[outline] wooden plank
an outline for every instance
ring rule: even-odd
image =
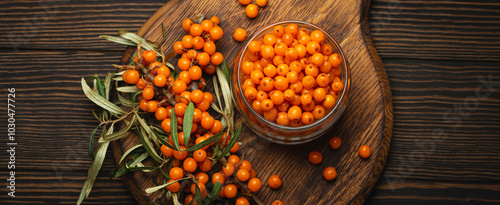
[[[406,58],[429,59],[481,60],[500,61],[500,1],[483,1],[479,2],[471,0],[449,1],[411,1],[389,0],[378,0],[373,2],[370,18],[372,35],[378,51],[382,58]]]

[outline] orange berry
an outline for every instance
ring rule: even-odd
[[[173,149],[170,148],[165,145],[162,145],[161,147],[161,151],[164,156],[168,157],[172,157],[173,155]]]
[[[314,120],[314,117],[312,113],[310,112],[304,112],[301,119],[301,122],[305,125],[311,124]]]
[[[192,172],[196,171],[197,167],[197,161],[192,158],[186,158],[183,163],[183,167],[185,171],[189,172],[193,173]]]
[[[215,16],[211,17],[210,19],[214,24],[218,25],[220,22],[220,21],[219,17]]]
[[[135,84],[139,81],[140,77],[140,75],[138,71],[136,70],[128,70],[126,73],[126,77],[125,79],[124,77],[124,81],[129,84]],[[125,76],[125,73],[124,74]],[[125,80],[126,79],[126,82]]]
[[[337,173],[335,169],[332,167],[327,167],[323,172],[323,178],[324,176],[325,180],[330,181],[336,178],[337,177]]]
[[[332,67],[337,67],[342,63],[342,59],[341,59],[340,55],[335,53],[336,54],[332,54],[329,58],[328,61],[329,59],[329,61],[332,65]]]
[[[173,182],[172,184],[171,184],[166,187],[168,191],[169,190],[171,192],[175,193],[180,191],[181,187],[179,183],[178,182],[174,182],[175,180],[171,180],[173,179],[170,180],[166,183],[170,183]]]
[[[194,91],[190,93],[190,99],[193,103],[197,104],[202,102],[204,98],[203,99],[204,95],[203,91],[199,90],[194,90]]]
[[[326,112],[324,107],[320,105],[315,105],[314,109],[313,109],[312,113],[315,119],[320,119],[324,117],[326,113]]]
[[[214,65],[219,65],[223,62],[223,58],[224,59],[222,54],[218,52],[214,53],[211,57],[211,63]]]
[[[321,53],[326,56],[331,56],[329,55],[333,54],[333,47],[329,44],[326,43],[322,45],[321,48]]]
[[[214,23],[214,22],[210,20],[204,20],[201,22],[201,26],[203,30],[203,31],[208,33],[209,32],[212,27],[213,29]]]
[[[239,169],[247,169],[245,170],[250,171],[252,170],[252,166],[250,162],[246,160],[242,160],[240,163],[240,164],[238,168]]]
[[[163,107],[158,107],[156,111],[155,112],[155,117],[158,121],[162,121],[168,117],[167,114],[167,110]]]
[[[203,128],[208,130],[212,128],[214,124],[215,119],[211,116],[207,115],[209,116],[206,116],[202,117],[201,124],[201,125]]]
[[[186,151],[184,146],[180,146],[180,149],[183,150],[185,151],[180,152],[182,151],[180,151],[174,150],[173,153],[174,158],[178,159],[179,160],[183,160],[188,156],[188,152]]]
[[[283,103],[285,99],[284,98],[284,93],[279,90],[275,90],[271,92],[270,98],[274,105],[279,105]]]
[[[161,124],[162,129],[166,132],[169,133],[171,132],[171,127],[170,122],[171,124],[171,119],[169,118],[165,119],[164,119]]]
[[[329,141],[329,143],[332,148],[332,149],[336,150],[340,148],[341,144],[341,139],[338,137],[332,137]]]
[[[210,159],[205,159],[205,161],[203,162],[198,163],[198,166],[201,171],[206,172],[210,171],[212,168],[212,163]]]
[[[217,172],[212,175],[212,179],[211,181],[215,186],[216,182],[222,183],[221,184],[222,186],[225,182],[225,178],[224,175],[218,172]]]
[[[202,172],[200,172],[196,174],[195,177],[198,181],[199,182],[205,184],[209,181],[209,177],[206,173]]]
[[[332,108],[334,107],[336,102],[336,98],[332,95],[326,95],[325,99],[322,104],[325,108],[330,109],[328,108]]]
[[[224,193],[226,197],[227,198],[231,199],[235,197],[237,195],[238,189],[234,184],[229,184],[224,187]]]
[[[151,63],[155,61],[157,57],[156,54],[156,52],[152,50],[147,50],[143,52],[142,57],[146,62]]]
[[[318,52],[320,52],[320,50],[321,48],[319,43],[315,41],[311,41],[308,43],[307,44],[306,48],[308,53],[312,55]]]
[[[173,46],[173,50],[178,54],[182,54],[186,51],[182,50],[184,49],[183,45],[181,41],[176,41],[178,42],[175,42]]]
[[[182,28],[186,31],[190,31],[190,27],[193,25],[193,21],[192,20],[187,18],[188,19],[185,19],[182,23]]]
[[[197,80],[201,79],[202,75],[202,69],[200,67],[196,66],[192,66],[188,71],[189,77],[192,80]]]
[[[319,30],[314,30],[316,31],[311,32],[311,40],[315,41],[319,43],[323,42],[325,38],[325,36],[323,32]]]
[[[288,111],[288,117],[290,121],[297,121],[301,119],[302,115],[302,111],[300,107],[294,105],[294,106],[291,107]]]
[[[273,201],[271,205],[284,205],[282,201],[276,200],[274,201]]]
[[[260,52],[261,48],[261,43],[258,41],[251,41],[248,46],[249,51],[252,53],[256,53]]]
[[[298,60],[298,54],[296,50],[294,49],[296,48],[288,48],[285,53],[285,57],[292,61],[296,60],[297,58]]]
[[[262,58],[267,59],[272,59],[274,57],[275,53],[273,46],[269,45],[265,45],[263,46],[262,47],[260,53],[262,57]]]
[[[169,177],[173,180],[177,180],[183,178],[184,174],[184,170],[182,168],[178,167],[172,167],[169,172]]]
[[[266,99],[262,101],[261,104],[261,109],[265,112],[271,111],[274,107],[274,104],[270,99]]]
[[[248,180],[250,176],[250,175],[249,171],[244,169],[240,169],[239,171],[238,169],[237,176],[238,180],[244,182]]]
[[[235,169],[233,164],[227,163],[223,166],[223,168],[222,169],[225,175],[227,176],[231,176],[234,172]]]
[[[193,152],[193,157],[196,162],[201,162],[205,161],[205,160],[207,156],[207,154],[205,150],[201,149],[197,150]]]
[[[189,35],[195,36],[199,36],[203,33],[203,29],[201,25],[199,24],[193,24],[190,28],[189,33],[191,34]]]
[[[305,76],[302,80],[302,84],[303,88],[307,89],[311,89],[315,86],[316,82],[315,83],[315,78],[311,76]]]
[[[243,29],[242,28],[238,28],[234,30],[233,36],[236,41],[240,41],[240,42],[245,40],[247,36],[247,32]]]
[[[252,62],[246,61],[241,65],[241,69],[244,74],[249,75],[250,75],[253,70],[254,70],[254,63]]]
[[[257,178],[252,178],[248,183],[248,188],[251,192],[255,192],[259,191],[262,185],[261,181]]]
[[[163,87],[167,84],[167,80],[166,76],[160,74],[160,75],[155,76],[154,79],[154,84],[158,87]]]
[[[255,18],[258,14],[258,9],[257,5],[252,4],[248,4],[245,11],[247,16],[250,18]]]
[[[185,91],[186,91],[187,87],[186,83],[184,81],[178,80],[176,81],[175,81],[173,86],[172,89],[175,93],[179,94]]]
[[[229,156],[227,161],[229,162],[227,163],[230,163],[234,165],[238,164],[240,162],[240,158],[236,155],[232,155],[230,156]]]
[[[190,189],[191,191],[191,193],[196,193],[196,188],[194,187],[198,186],[199,189],[203,198],[205,198],[208,193],[207,192],[206,188],[204,184],[200,182],[196,183],[198,184],[192,184]]]
[[[209,34],[210,32],[210,37],[211,37],[215,40],[217,40],[221,38],[222,38],[223,34],[223,29],[217,26],[214,26],[211,30],[210,28]]]
[[[336,92],[338,92],[342,90],[344,85],[343,84],[341,81],[334,81],[331,86],[332,90]]]
[[[277,188],[281,187],[282,183],[282,179],[277,175],[273,175],[269,177],[268,182],[269,187],[273,189],[279,189]]]
[[[236,200],[235,205],[249,205],[250,203],[246,197],[240,197]]]
[[[188,49],[193,47],[193,36],[189,35],[185,35],[181,40],[183,47],[183,48]]]
[[[371,153],[370,147],[366,145],[364,145],[360,147],[359,150],[359,154],[362,158],[366,158],[365,159],[370,157]]]
[[[216,134],[222,131],[222,125],[220,121],[218,120],[214,120],[214,123],[210,130],[211,133]]]
[[[288,33],[293,34],[291,35],[296,36],[298,32],[298,25],[293,23],[290,24],[285,27],[285,32]]]
[[[322,161],[322,156],[320,152],[316,151],[313,151],[309,153],[308,158],[311,163],[315,165],[317,165],[321,163]]]
[[[175,106],[174,111],[177,117],[181,117],[184,116],[185,110],[187,109],[187,105],[184,103],[177,103]]]
[[[240,146],[239,143],[235,143],[231,149],[230,148],[230,153],[235,153],[239,150]]]
[[[273,33],[276,37],[281,38],[285,33],[285,28],[283,26],[279,25],[278,25],[274,27],[273,32]]]
[[[154,96],[154,89],[151,87],[147,87],[143,89],[142,95],[145,100],[151,100]]]
[[[276,122],[280,125],[281,125],[285,126],[289,124],[290,120],[288,118],[288,114],[285,112],[281,112],[279,113],[278,114],[278,118],[277,116]]]

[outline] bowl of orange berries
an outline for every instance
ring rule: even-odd
[[[347,105],[350,82],[350,69],[346,58],[338,42],[324,29],[311,23],[299,21],[282,21],[265,26],[244,42],[234,61],[234,68],[231,73],[232,89],[236,107],[242,115],[248,126],[258,135],[270,141],[282,144],[297,144],[310,141],[320,136],[330,129],[343,113]]]

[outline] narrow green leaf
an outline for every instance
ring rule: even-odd
[[[129,100],[125,99],[120,93],[117,93],[118,98],[120,103],[121,104],[128,107],[132,108],[134,104]]]
[[[158,169],[158,167],[147,167],[143,166],[145,167],[131,167],[130,166],[129,171],[152,171]]]
[[[129,149],[124,153],[123,154],[121,158],[120,159],[118,164],[121,164],[122,162],[130,153],[138,148],[142,147],[144,145],[140,144],[138,144],[134,146]]]
[[[148,50],[154,50],[158,57],[159,56],[163,57],[163,55],[159,50],[159,45],[150,41],[148,41],[141,37],[131,32],[120,30],[119,32],[118,30],[118,35],[133,42],[137,44],[141,44],[142,47]]]
[[[135,86],[122,86],[124,87],[119,87],[118,86],[117,91],[125,93],[135,93],[140,91],[142,90],[140,90]]]
[[[127,39],[122,38],[108,35],[100,35],[99,38],[102,38],[112,42],[129,46],[136,46],[137,44],[132,41],[131,41]]]
[[[213,186],[212,191],[209,197],[209,198],[214,199],[217,197],[222,188],[222,184],[221,183],[217,181],[215,185]]]
[[[163,144],[172,149],[179,151],[176,147],[172,145],[166,140],[164,139],[169,137],[167,137],[167,136],[159,134],[157,134],[158,138],[158,140],[159,140],[161,144]]]
[[[226,80],[229,81],[230,81],[230,76],[228,66],[224,58],[222,65],[221,63],[221,67],[226,77]]]
[[[126,113],[125,111],[116,105],[107,100],[103,97],[101,96],[90,88],[85,81],[83,77],[81,81],[83,91],[88,98],[97,105],[114,114],[117,115]]]
[[[156,152],[153,146],[147,137],[145,132],[144,129],[140,129],[140,132],[138,132],[139,137],[140,135],[141,142],[149,155],[150,156],[157,162],[160,163],[162,163],[162,160]]]
[[[220,154],[216,159],[217,160],[219,160],[226,155],[229,151],[234,145],[237,141],[241,132],[242,127],[241,123],[240,123],[236,132],[235,135],[232,136],[230,141],[226,147],[222,150]]]
[[[183,129],[184,141],[186,145],[189,143],[193,122],[194,104],[191,102],[190,101],[185,111],[183,125]]]
[[[88,149],[89,155],[92,159],[93,161],[95,157],[93,153],[94,145],[94,140],[96,132],[101,125],[98,125],[93,131],[90,136],[89,143],[89,145]]]
[[[189,179],[189,177],[185,177],[174,181],[169,182],[159,186],[147,188],[145,191],[145,192],[149,194],[150,193],[152,193],[164,188],[176,182],[178,182],[182,180]]]
[[[142,90],[137,92],[132,96],[131,101],[133,103],[135,103],[138,95],[142,93]]]
[[[135,124],[136,119],[135,115],[133,115],[131,120],[128,124],[126,128],[120,130],[111,134],[107,135],[104,136],[99,139],[99,143],[107,142],[116,140],[121,138],[126,135],[132,126],[134,124]],[[112,123],[113,125],[116,123]]]
[[[219,133],[210,137],[204,141],[197,144],[186,149],[189,152],[197,150],[202,148],[208,145],[217,140],[219,140],[224,133],[220,132],[222,133]]]
[[[171,134],[174,145],[176,149],[176,150],[180,151],[180,148],[177,133],[177,118],[175,114],[175,108],[172,108],[171,113]]]
[[[105,88],[104,83],[99,77],[96,73],[94,76],[90,77],[85,81],[88,83],[89,83],[93,82],[94,86],[93,90],[97,90],[99,95],[103,97],[105,97]]]
[[[111,83],[112,75],[113,74],[108,72],[107,76],[106,77],[104,83],[105,93],[105,97],[108,101],[109,99],[109,95]]]
[[[195,195],[194,197],[197,203],[198,204],[202,204],[202,198],[201,191],[198,185],[196,183],[195,185]]]
[[[128,172],[129,172],[129,171],[125,165],[123,166],[121,166],[115,174],[114,172],[114,177],[117,178],[121,177],[124,174]],[[133,163],[131,162],[133,161],[129,161],[129,162],[126,163],[128,164]]]
[[[222,111],[223,110],[220,96],[217,78],[215,74],[213,77],[213,79],[214,89],[219,106],[218,110],[220,110],[220,113],[223,114]],[[212,105],[216,104],[214,103],[212,103]],[[213,107],[215,106],[211,106]]]
[[[144,152],[146,153],[143,153],[137,157],[135,158],[134,159],[130,165],[127,165],[127,168],[130,169],[131,167],[135,167],[149,156],[148,152]]]

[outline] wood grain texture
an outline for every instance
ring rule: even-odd
[[[288,190],[285,192],[271,190],[266,186],[257,194],[267,205],[278,198],[288,204],[323,204],[331,202],[341,204],[361,204],[371,191],[381,173],[387,157],[392,131],[392,103],[389,84],[382,64],[377,54],[369,52],[363,38],[370,38],[368,33],[363,33],[361,26],[361,16],[366,17],[364,10],[369,8],[368,4],[362,5],[362,1],[339,2],[335,1],[319,1],[304,5],[296,1],[282,2],[271,2],[261,10],[257,19],[249,20],[244,14],[243,7],[236,2],[231,1],[209,2],[171,1],[157,12],[137,33],[146,38],[157,42],[161,41],[161,24],[169,34],[163,47],[169,52],[173,43],[181,38],[185,33],[180,26],[182,21],[199,13],[203,13],[209,17],[215,15],[221,18],[221,26],[225,31],[225,36],[216,43],[218,50],[225,56],[230,66],[240,46],[232,39],[232,31],[238,27],[244,27],[250,34],[265,25],[282,20],[301,20],[315,23],[329,31],[339,42],[347,57],[351,67],[351,87],[348,107],[346,113],[332,129],[320,139],[303,145],[287,146],[277,145],[262,141],[253,134],[249,128],[245,128],[240,139],[243,143],[242,151],[258,173],[258,177],[265,182],[270,175],[278,173],[286,182],[280,190]],[[162,193],[148,195],[143,190],[154,185],[148,174],[136,173],[127,177],[125,181],[140,204],[148,204]],[[121,144],[114,144],[115,159],[119,160],[123,152],[139,142],[136,135],[121,139]],[[311,166],[305,159],[308,153],[314,150],[318,150],[324,153],[324,162],[322,166]],[[328,166],[335,166],[340,175],[334,183],[328,183],[322,179],[322,170]],[[331,136],[341,136],[343,140],[343,148],[337,152],[328,153],[332,151],[327,142]],[[362,160],[357,153],[357,149],[364,144],[368,144],[372,150],[372,157],[368,160]],[[327,15],[326,9],[314,13],[311,5],[315,5],[319,8],[335,8],[334,15]],[[214,9],[225,6],[229,8],[221,12]],[[294,7],[284,8],[280,5],[297,5]],[[292,15],[290,8],[297,8]],[[372,61],[372,57],[378,61],[376,65]],[[308,177],[296,177],[301,175],[312,175]],[[177,58],[171,63],[175,65]],[[307,185],[318,184],[313,187]],[[127,53],[124,57],[131,56]],[[316,197],[321,195],[326,197]]]

